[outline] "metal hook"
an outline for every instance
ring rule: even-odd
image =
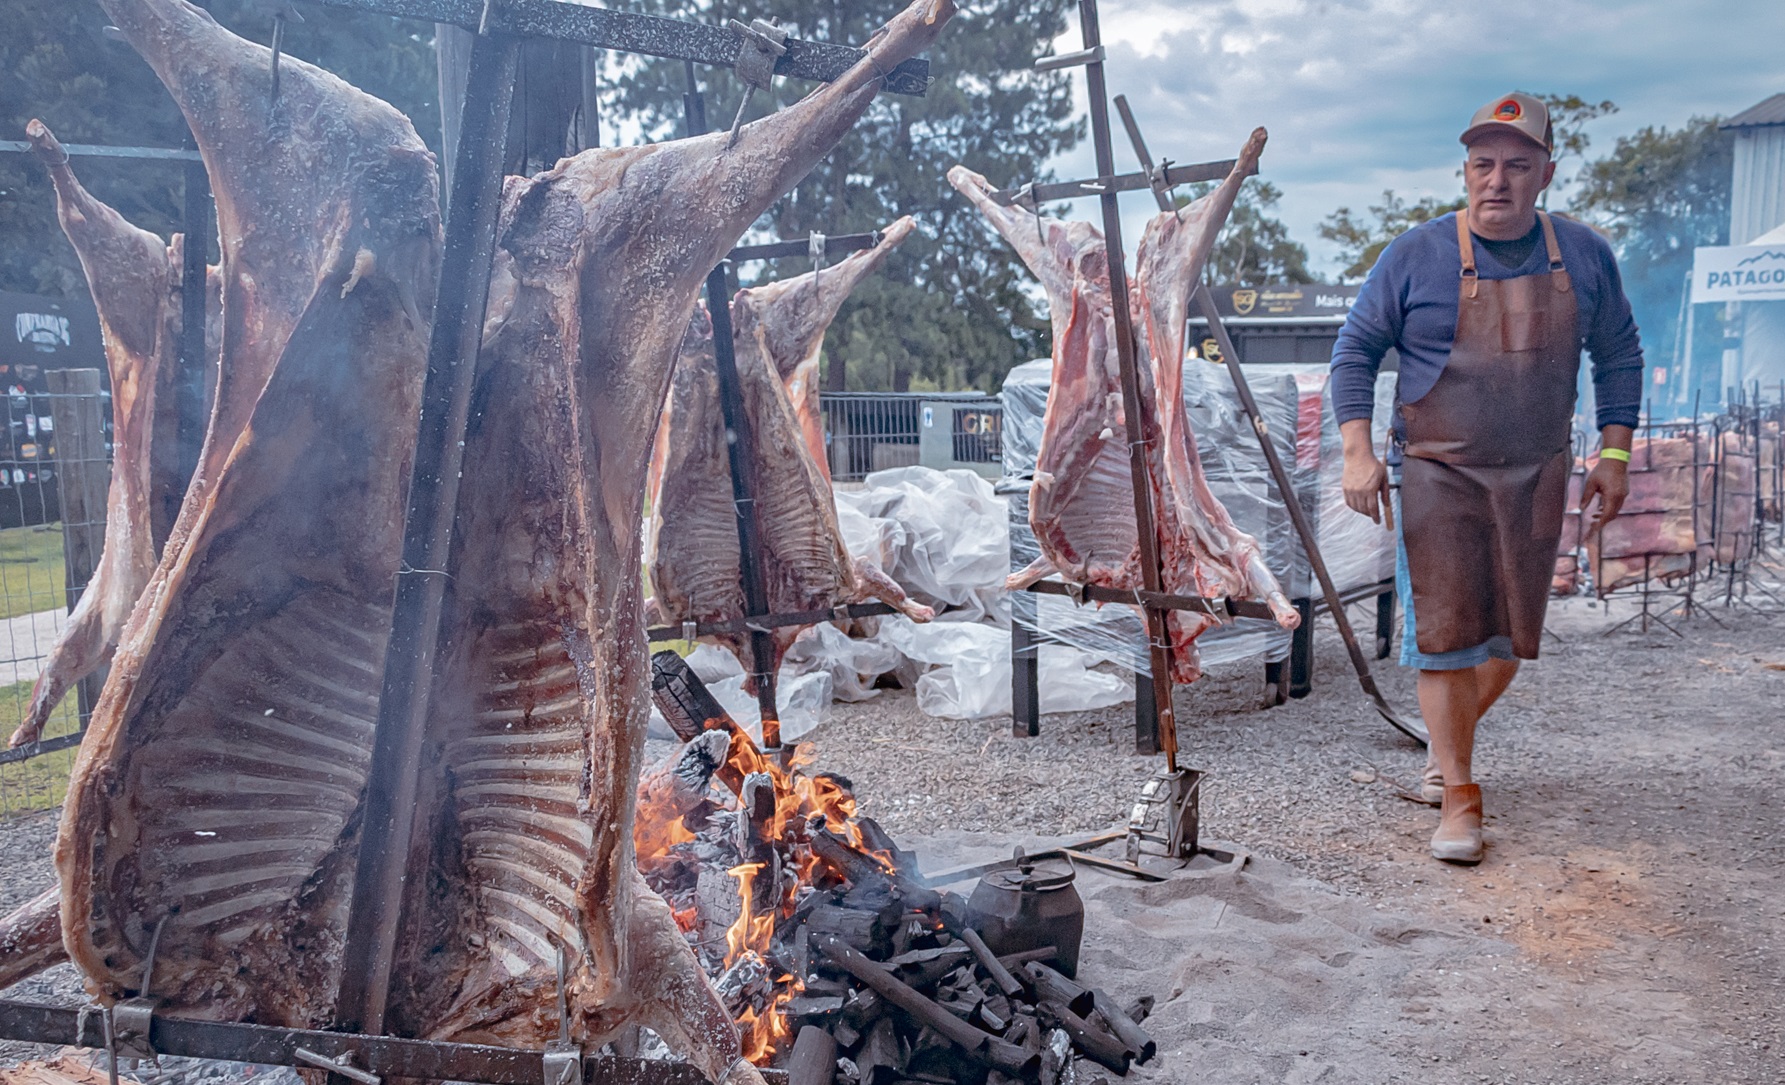
[[[271,44],[271,72],[269,102],[269,109],[275,108],[279,99],[281,82],[281,69],[280,65],[283,49],[283,40],[288,18],[304,21],[301,13],[289,2],[279,4],[273,15],[273,22]]]
[[[808,234],[808,253],[814,263],[814,289],[816,293],[821,286],[820,275],[824,265],[827,239],[823,233],[813,231]]]
[[[787,52],[788,32],[765,20],[755,19],[747,25],[733,18],[727,24],[742,40],[733,67],[734,72],[746,86],[728,136],[727,150],[736,144],[751,96],[756,89],[766,89],[771,85],[776,60]]]

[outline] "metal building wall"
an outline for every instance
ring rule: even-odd
[[[1729,245],[1742,245],[1785,222],[1785,124],[1774,124],[1761,127],[1743,127],[1734,130],[1734,159],[1731,198],[1731,229]]]

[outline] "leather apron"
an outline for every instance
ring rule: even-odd
[[[1496,281],[1479,279],[1466,210],[1456,215],[1462,266],[1457,325],[1449,358],[1433,388],[1417,401],[1401,405],[1406,431],[1401,493],[1404,537],[1412,589],[1419,652],[1435,654],[1475,648],[1500,635],[1510,638],[1515,657],[1537,658],[1564,511],[1571,458],[1571,428],[1580,358],[1577,303],[1548,214],[1538,211],[1549,262],[1548,272]]]

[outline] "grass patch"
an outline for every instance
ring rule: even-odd
[[[0,818],[54,808],[63,802],[77,749],[71,748],[0,766]],[[8,735],[24,716],[31,694],[33,682],[24,681],[0,687],[0,724]],[[45,727],[44,738],[69,734],[79,728],[78,700],[72,689],[52,714]]]
[[[0,530],[0,618],[10,618],[39,611],[66,607],[65,567],[61,524],[37,526]]]

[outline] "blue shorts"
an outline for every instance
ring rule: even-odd
[[[1403,638],[1399,664],[1421,670],[1458,670],[1477,666],[1492,658],[1511,660],[1515,658],[1510,637],[1496,636],[1483,643],[1470,648],[1432,654],[1423,653],[1418,650],[1413,596],[1404,538],[1401,532],[1400,493],[1397,477],[1393,497],[1395,506],[1397,543],[1395,577],[1397,595],[1404,614]]]

